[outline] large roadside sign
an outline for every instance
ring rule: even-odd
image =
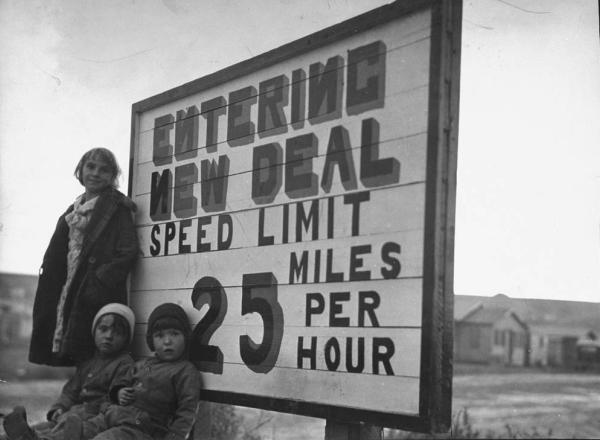
[[[137,316],[137,353],[148,354],[143,335],[150,311],[161,302],[177,302],[185,308],[194,327],[190,343],[192,361],[204,374],[203,399],[285,412],[422,431],[446,430],[450,421],[452,334],[452,276],[461,7],[460,1],[409,0],[392,3],[220,71],[133,104],[129,193],[139,207],[136,222],[143,254],[132,276],[130,300]]]

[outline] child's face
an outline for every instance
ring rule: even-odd
[[[98,351],[101,355],[106,356],[114,354],[122,350],[127,342],[127,335],[115,327],[115,319],[112,314],[108,314],[101,317],[96,326],[94,334],[94,341]]]
[[[109,164],[99,158],[92,157],[84,163],[81,176],[85,189],[88,194],[97,194],[112,184],[114,175]]]
[[[185,338],[183,334],[180,330],[172,328],[155,331],[152,336],[156,354],[159,359],[165,361],[174,361],[179,359],[183,355],[185,348]]]

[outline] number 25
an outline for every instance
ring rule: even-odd
[[[262,317],[264,330],[262,342],[258,344],[248,335],[239,335],[240,354],[243,361],[248,368],[257,373],[267,373],[274,367],[280,350],[283,333],[283,311],[277,300],[277,280],[271,272],[244,274],[242,278],[242,315],[257,313]],[[190,358],[201,371],[205,371],[222,374],[224,361],[223,354],[220,348],[209,344],[209,340],[224,320],[228,305],[226,293],[219,281],[212,277],[203,277],[195,284],[192,294],[192,301],[195,308],[199,311],[204,304],[209,304],[209,309],[205,315],[197,324],[192,334],[190,348]]]

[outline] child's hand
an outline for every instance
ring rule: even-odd
[[[51,421],[57,422],[59,417],[64,413],[63,409],[59,408],[57,408],[52,412]]]
[[[132,403],[134,399],[134,391],[133,387],[124,387],[126,388],[121,388],[118,392],[118,401],[120,405],[124,406],[128,405]]]

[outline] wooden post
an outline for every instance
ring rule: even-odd
[[[325,440],[383,440],[383,428],[358,422],[356,423],[339,422],[333,419],[326,419],[325,436]]]

